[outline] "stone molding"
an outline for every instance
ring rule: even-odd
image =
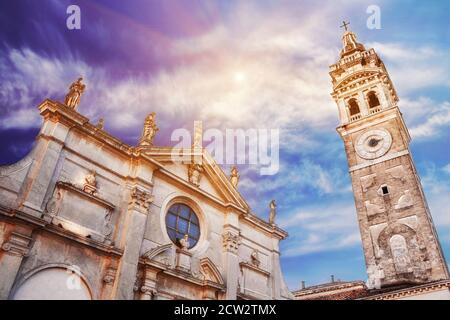
[[[450,280],[446,279],[448,280],[443,280],[438,282],[421,285],[414,287],[396,291],[378,295],[372,296],[365,298],[365,300],[390,300],[404,298],[413,296],[424,293],[439,291],[446,288],[450,291]]]

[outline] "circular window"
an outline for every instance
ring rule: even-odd
[[[169,209],[166,216],[166,226],[168,234],[170,238],[175,244],[180,245],[180,240],[184,238],[186,234],[188,237],[189,244],[188,248],[195,246],[199,239],[200,235],[200,229],[198,217],[192,209],[186,205],[182,204],[173,204]]]

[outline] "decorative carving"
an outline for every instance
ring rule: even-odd
[[[405,190],[404,193],[399,199],[397,203],[394,208],[397,210],[405,209],[413,206],[414,203],[413,198],[409,190]]]
[[[260,263],[259,255],[257,250],[254,250],[251,254],[251,263],[257,267],[259,267]]]
[[[273,225],[275,224],[276,210],[276,204],[275,200],[272,200],[269,204],[270,211],[269,216],[269,223]]]
[[[404,237],[400,235],[395,235],[390,238],[390,245],[396,271],[399,273],[403,273],[412,272],[410,265],[411,262],[408,254],[408,250],[406,242]]]
[[[144,296],[145,295],[148,296],[147,299],[152,299],[155,295],[156,297],[157,292],[155,287],[144,284],[141,288],[140,290]],[[143,300],[145,300],[144,298]]]
[[[109,209],[107,213],[105,216],[103,228],[103,232],[102,233],[105,237],[105,239],[110,241],[113,229],[113,227],[111,223],[112,215],[112,211],[110,210]]]
[[[115,280],[117,270],[114,268],[108,268],[105,273],[104,278],[103,276],[103,281],[107,284],[113,284]]]
[[[83,191],[84,191],[92,195],[93,195],[97,192],[97,188],[96,173],[93,169],[90,173],[85,176],[85,182],[83,186]]]
[[[4,251],[11,255],[18,256],[26,257],[29,253],[30,249],[30,246],[32,239],[29,237],[16,232],[12,232],[9,238],[9,240],[3,243],[2,248]]]
[[[375,182],[376,173],[371,175],[363,177],[360,179],[363,192],[367,192],[369,188],[373,186]]]
[[[403,183],[406,182],[405,173],[405,171],[402,165],[395,167],[385,171],[395,179],[401,180]]]
[[[371,216],[385,212],[385,210],[384,206],[373,204],[368,200],[364,202],[366,203],[365,204],[368,216]]]
[[[151,112],[146,118],[144,124],[142,135],[139,142],[139,146],[153,146],[153,140],[156,134],[159,130],[155,122],[155,118],[156,114],[155,112]]]
[[[238,170],[236,166],[233,166],[231,169],[230,178],[231,184],[236,188],[237,188],[240,176]]]
[[[138,187],[134,187],[132,190],[129,205],[130,208],[139,210],[143,212],[147,212],[148,209],[151,202],[153,202],[154,197],[147,192],[143,190]]]
[[[201,174],[203,172],[203,168],[201,164],[195,163],[190,163],[188,167],[188,176],[189,182],[196,186],[197,188],[200,184]]]
[[[66,105],[71,108],[74,109],[79,105],[81,96],[84,91],[86,86],[82,83],[83,78],[80,77],[79,79],[71,84],[69,91],[65,98],[65,105]]]
[[[225,250],[225,251],[230,252],[237,254],[238,249],[240,244],[240,236],[229,231],[227,231],[227,232],[223,234],[223,246]]]

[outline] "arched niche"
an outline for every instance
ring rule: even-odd
[[[59,267],[50,267],[38,270],[27,276],[17,289],[15,290],[11,299],[16,300],[91,300],[92,296],[88,286],[79,272],[74,269]]]

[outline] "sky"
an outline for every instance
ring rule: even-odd
[[[277,199],[277,224],[289,232],[289,237],[281,243],[281,265],[290,290],[298,289],[301,281],[311,285],[327,282],[332,274],[340,280],[366,280],[366,274],[354,203],[343,144],[335,130],[338,125],[337,108],[330,96],[332,88],[328,67],[337,61],[341,47],[342,20],[350,21],[350,27],[366,47],[373,47],[385,63],[400,98],[399,105],[413,139],[411,147],[445,254],[450,260],[450,152],[450,54],[449,1],[353,1],[191,0],[101,0],[81,1],[47,0],[35,1],[0,1],[0,132],[1,164],[10,164],[20,159],[30,151],[42,122],[36,106],[46,98],[63,101],[69,84],[82,75],[87,87],[77,110],[95,123],[102,116],[105,120],[105,130],[134,146],[140,137],[144,117],[154,110],[159,128],[154,144],[169,146],[171,133],[176,128],[192,129],[194,120],[202,120],[204,128],[231,129],[263,128],[280,130],[280,170],[275,176],[261,176],[257,165],[239,165],[241,177],[239,188],[255,214],[267,220],[269,200]],[[67,6],[77,4],[81,10],[81,30],[69,30],[66,26]],[[371,4],[381,8],[381,29],[368,29],[366,22],[370,15],[366,10]]]

